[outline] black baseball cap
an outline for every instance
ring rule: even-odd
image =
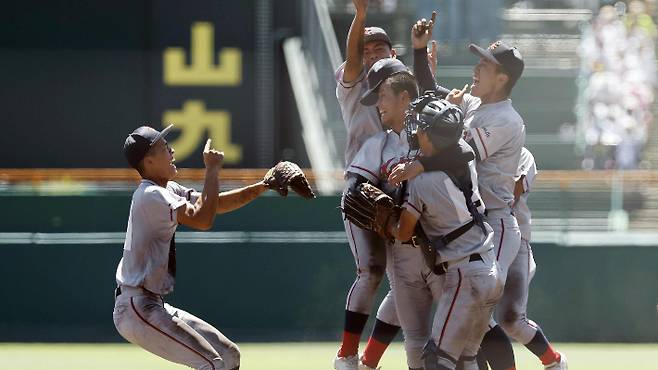
[[[524,67],[524,62],[520,51],[515,47],[511,47],[501,41],[496,41],[486,49],[484,49],[474,44],[469,44],[469,50],[473,53],[490,61],[503,67],[506,72],[514,84],[521,77]]]
[[[158,131],[149,126],[142,126],[133,131],[126,139],[124,145],[124,154],[131,167],[136,168],[140,162],[146,155],[150,148],[161,139],[165,137],[173,127],[172,123],[161,131]]]
[[[378,97],[378,89],[382,82],[394,74],[402,72],[410,73],[408,69],[400,60],[393,58],[384,58],[373,64],[367,75],[368,91],[362,95],[360,102],[364,105],[371,106],[377,103]]]
[[[382,41],[386,43],[391,47],[392,47],[391,41],[387,33],[382,28],[378,27],[366,27],[364,31],[364,44],[369,42],[376,41]]]

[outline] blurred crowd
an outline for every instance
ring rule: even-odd
[[[637,169],[640,163],[642,150],[648,139],[649,126],[653,120],[651,109],[654,99],[654,90],[657,82],[655,49],[656,27],[644,1],[635,0],[628,3],[619,2],[601,7],[590,26],[585,28],[579,51],[582,63],[581,78],[583,82],[581,102],[583,106],[581,117],[585,143],[585,158],[582,165],[583,169]]]

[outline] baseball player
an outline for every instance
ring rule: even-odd
[[[534,275],[536,266],[531,247],[529,243],[531,234],[531,214],[527,202],[530,190],[534,182],[537,172],[536,164],[533,156],[528,149],[523,147],[516,175],[514,212],[518,222],[521,234],[521,245],[516,257],[510,266],[503,296],[500,301],[497,308],[497,315],[500,319],[500,324],[508,335],[524,345],[534,354],[538,357],[547,370],[567,370],[567,361],[564,355],[553,348],[538,325],[527,317],[527,302],[530,282]]]
[[[461,90],[453,89],[447,98],[451,102],[460,106],[465,115],[464,124],[465,128],[464,137],[475,151],[477,158],[476,165],[482,198],[487,208],[485,218],[494,230],[494,243],[497,262],[502,271],[501,276],[505,281],[510,265],[514,260],[520,246],[521,236],[517,221],[513,214],[512,208],[514,200],[514,179],[525,137],[525,126],[523,120],[512,106],[510,97],[512,89],[522,74],[524,66],[523,58],[518,50],[498,40],[486,49],[473,44],[469,46],[470,51],[480,57],[479,63],[475,66],[470,94],[466,94],[467,85]],[[485,336],[481,347],[494,370],[511,370],[516,368],[510,340],[501,327],[492,320],[490,329]],[[443,169],[445,165],[440,157],[422,157],[416,161],[396,167],[388,178],[390,182],[397,183],[415,176],[424,170]],[[432,27],[428,25],[422,50],[414,45],[414,68],[419,85],[424,90],[437,89],[437,84],[431,77],[426,57],[420,58],[421,50],[425,53],[425,48],[431,36]]]
[[[390,232],[400,242],[409,240],[414,235],[435,246],[424,262],[423,253],[411,245],[399,243],[393,248],[395,295],[398,313],[404,332],[408,365],[410,370],[454,370],[460,357],[467,369],[477,369],[475,357],[495,305],[502,293],[503,286],[493,249],[491,227],[481,220],[484,207],[479,194],[474,162],[461,162],[462,172],[450,173],[442,171],[426,172],[408,182],[408,195],[398,222],[390,224]],[[440,156],[446,148],[457,145],[463,129],[463,117],[460,109],[444,100],[434,100],[427,105],[419,116],[418,141],[423,155]],[[437,301],[437,308],[430,328],[432,301]]]
[[[404,129],[405,113],[410,101],[417,97],[417,87],[415,79],[402,62],[392,58],[385,58],[376,62],[369,71],[367,78],[369,88],[361,101],[364,105],[371,106],[376,103],[383,124],[391,129],[377,133],[365,142],[346,171],[347,193],[363,182],[370,182],[391,195],[399,189],[387,184],[388,174],[394,166],[413,157]],[[376,277],[377,281],[371,282],[367,296],[360,297],[363,303],[364,298],[370,300],[361,312],[369,312],[376,289],[385,271],[388,273],[391,289],[395,285],[387,263],[390,256],[390,245],[384,243],[379,236],[359,228],[346,219],[345,223],[349,240],[354,252],[358,268],[357,282],[364,278],[370,279]],[[392,292],[390,289],[379,310],[375,329],[359,365],[363,369],[375,369],[386,347],[393,339],[399,330],[399,326]],[[357,303],[357,297],[353,295],[357,286],[356,283],[348,297],[348,305]],[[387,315],[393,323],[385,321]],[[401,193],[393,197],[401,199]],[[369,274],[363,274],[368,268]]]
[[[223,163],[223,153],[212,149],[210,138],[206,143],[203,155],[206,171],[203,191],[200,193],[182,186],[172,180],[177,172],[173,151],[164,138],[174,125],[170,125],[160,132],[148,126],[142,126],[128,136],[124,145],[124,153],[131,167],[137,170],[143,179],[133,194],[122,258],[116,272],[117,289],[113,318],[118,332],[127,340],[165,359],[197,369],[210,370],[240,369],[240,353],[238,346],[211,325],[189,313],[165,303],[163,296],[173,292],[176,273],[175,232],[179,223],[195,229],[206,230],[212,226],[217,213],[225,213],[241,207],[255,199],[269,188],[265,180],[240,189],[218,194],[218,175]]]
[[[337,70],[335,76],[337,84],[336,94],[347,131],[347,141],[345,151],[345,163],[349,166],[366,140],[372,136],[382,132],[382,124],[379,113],[375,107],[361,104],[361,97],[368,92],[367,73],[376,62],[384,58],[394,58],[396,53],[386,32],[378,27],[365,27],[368,0],[353,0],[356,12],[347,37],[346,60]],[[347,293],[343,334],[341,345],[334,360],[334,368],[338,370],[355,370],[366,365],[359,364],[358,348],[361,335],[371,312],[377,289],[383,278],[386,266],[386,255],[383,241],[374,233],[360,229],[349,222],[344,221],[348,242],[356,264],[356,279]],[[376,321],[361,361],[375,368],[385,350],[400,330],[392,295],[388,294],[378,308]]]

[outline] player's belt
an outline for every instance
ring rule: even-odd
[[[450,266],[450,262],[443,262],[441,263],[436,265],[435,270],[434,272],[438,275],[442,275],[445,274]],[[474,253],[469,256],[469,262],[482,261],[484,261],[483,260],[482,256],[478,253]]]
[[[122,286],[118,286],[115,290],[115,299],[121,295],[122,293],[128,294],[129,296],[144,295],[144,294],[149,295],[155,295],[157,296],[158,294],[152,292],[144,288],[140,287],[138,287],[124,286],[123,292],[122,291]]]

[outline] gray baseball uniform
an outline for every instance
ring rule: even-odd
[[[367,68],[363,67],[360,75],[353,82],[347,83],[343,81],[344,70],[346,63],[345,61],[335,72],[336,83],[337,81],[336,93],[337,99],[341,109],[343,120],[346,126],[347,132],[347,141],[345,151],[345,165],[349,166],[365,141],[375,134],[381,132],[382,128],[379,114],[375,106],[366,106],[360,103],[361,96],[368,90],[366,77],[368,72]]]
[[[522,344],[528,344],[536,334],[538,326],[531,320],[527,318],[527,303],[530,283],[535,273],[536,265],[529,242],[531,234],[531,214],[527,204],[529,193],[537,174],[537,170],[534,158],[529,150],[523,148],[516,176],[517,181],[522,178],[523,192],[515,203],[514,210],[521,232],[521,241],[520,248],[514,261],[510,266],[503,296],[497,308],[499,321],[506,333]]]
[[[375,234],[359,228],[345,220],[345,226],[348,231],[348,239],[357,263],[357,278],[349,293],[346,306],[348,310],[363,313],[370,313],[378,284],[385,270],[387,272],[392,290],[394,286],[394,278],[387,261],[391,258],[390,254],[392,246],[384,242]],[[376,134],[365,142],[348,168],[347,172],[359,175],[376,185],[389,194],[395,192],[396,188],[386,182],[390,172],[395,165],[410,160],[409,146],[405,132],[398,134],[392,130],[387,130]],[[393,292],[389,292],[380,306],[377,315],[378,319],[389,324],[399,326],[398,318],[396,313]],[[348,186],[351,186],[356,178],[348,176]]]
[[[239,368],[240,354],[238,347],[213,326],[186,312],[164,302],[163,296],[173,291],[176,271],[175,267],[175,233],[177,226],[177,211],[188,202],[195,202],[199,194],[172,181],[164,188],[149,180],[143,180],[133,194],[122,258],[116,271],[117,293],[113,315],[115,325],[119,333],[127,340],[165,359],[197,369],[225,370]]]
[[[466,93],[462,104],[462,108],[465,114],[465,139],[473,144],[477,157],[477,171],[479,179],[479,186],[482,197],[487,209],[486,220],[494,230],[494,240],[496,258],[500,266],[505,280],[510,265],[516,257],[520,244],[520,232],[517,221],[513,214],[512,209],[514,198],[514,180],[519,162],[521,151],[525,141],[525,126],[522,119],[513,107],[510,99],[494,103],[482,105],[479,98]]]
[[[404,333],[408,367],[413,368],[423,368],[422,354],[424,346],[431,337],[439,349],[439,363],[449,369],[454,369],[459,358],[463,356],[473,357],[465,362],[466,369],[477,368],[474,359],[494,308],[502,293],[502,282],[493,251],[492,229],[485,222],[486,234],[479,226],[474,226],[439,251],[440,261],[448,264],[447,272],[440,276],[432,273],[426,265],[420,250],[409,245],[398,243],[393,250],[394,269],[396,285],[395,293],[398,312]],[[464,195],[444,172],[437,171],[424,173],[408,182],[408,197],[403,206],[409,212],[416,217],[430,240],[437,239],[472,221],[472,217],[464,201]],[[477,187],[475,164],[469,165],[474,186],[472,200],[479,205],[479,212],[484,210]],[[432,325],[431,310],[433,300],[437,305]]]
[[[386,269],[386,257],[387,250],[382,239],[374,233],[362,229],[344,220],[345,229],[357,269],[357,276],[346,297],[346,310],[366,314],[370,314],[377,289]],[[336,71],[335,76],[337,84],[336,94],[347,131],[347,141],[345,151],[345,158],[347,170],[366,141],[374,135],[382,132],[380,117],[375,106],[366,106],[360,103],[361,96],[368,90],[366,77],[367,69],[363,68],[361,74],[353,82],[347,83],[343,80],[345,62]],[[392,294],[389,292],[379,306],[377,318],[386,323],[399,326]],[[379,163],[373,172],[378,175]],[[346,191],[352,183],[347,183]],[[379,160],[381,152],[376,155]],[[369,167],[370,163],[363,166]]]

